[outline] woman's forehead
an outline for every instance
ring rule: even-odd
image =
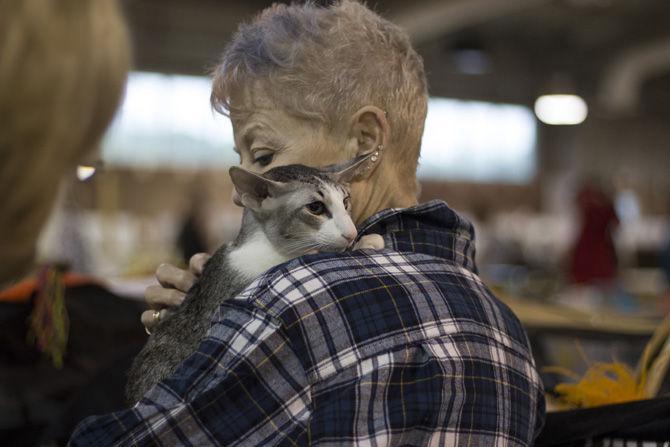
[[[238,138],[246,140],[262,137],[268,138],[273,136],[280,135],[294,125],[287,113],[280,109],[274,108],[263,108],[261,107],[231,118],[234,133]]]
[[[273,103],[265,103],[263,104],[256,104],[253,109],[249,109],[246,113],[231,115],[233,130],[236,139],[243,140],[252,140],[260,138],[271,139],[278,137],[314,138],[324,130],[320,123],[300,117],[290,113],[283,108],[278,106]]]
[[[252,126],[258,123],[264,123],[274,131],[280,131],[282,127],[298,125],[314,130],[324,124],[316,115],[294,109],[290,106],[291,102],[282,101],[277,92],[271,92],[262,81],[256,80],[241,88],[229,98],[230,109],[229,114],[235,130],[240,131],[248,126]]]
[[[265,85],[257,80],[248,84],[242,86],[230,95],[229,102],[231,108],[230,112],[231,120],[244,120],[250,114],[260,110],[270,110],[279,108],[277,102],[273,99]]]

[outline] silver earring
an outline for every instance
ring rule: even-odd
[[[383,145],[378,145],[378,147],[376,151],[374,152],[370,158],[370,159],[372,162],[376,162],[378,160],[380,153],[383,149]]]

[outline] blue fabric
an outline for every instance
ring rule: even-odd
[[[187,359],[171,377],[154,386],[134,408],[109,415],[88,418],[81,423],[71,439],[71,445],[333,445],[358,443],[380,445],[531,445],[545,420],[543,391],[524,330],[514,314],[491,293],[476,275],[473,226],[440,201],[433,201],[414,208],[383,210],[361,226],[358,237],[375,232],[384,236],[385,250],[361,250],[338,254],[318,254],[301,257],[267,271],[238,296],[222,304],[197,352]]]

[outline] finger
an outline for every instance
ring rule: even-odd
[[[168,309],[164,309],[160,311],[160,317],[156,318],[154,310],[150,310],[146,311],[141,314],[141,321],[145,328],[150,330],[156,326],[160,320],[165,318],[169,313]]]
[[[199,253],[194,255],[190,258],[189,267],[190,272],[197,276],[201,276],[205,263],[212,257],[206,253]]]
[[[369,234],[371,235],[366,235],[362,237],[359,241],[354,247],[355,250],[362,249],[383,249],[385,245],[382,237],[378,234]]]
[[[141,315],[141,322],[144,327],[150,330],[154,327],[156,323],[154,318],[153,315],[154,315],[152,310],[144,311]]]
[[[147,286],[144,293],[145,300],[150,307],[154,309],[161,309],[165,307],[175,307],[181,305],[185,297],[185,293],[175,289],[168,289],[158,285]]]
[[[174,288],[183,292],[187,292],[196,280],[195,276],[187,270],[180,269],[168,263],[160,264],[156,271],[156,278],[163,287]]]

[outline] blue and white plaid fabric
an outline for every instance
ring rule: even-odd
[[[172,377],[158,384],[132,409],[87,419],[79,425],[71,440],[72,445],[409,445],[460,445],[511,446],[532,444],[544,421],[543,389],[521,324],[509,309],[496,299],[476,275],[472,225],[438,200],[412,208],[382,211],[363,224],[359,234],[380,233],[384,238],[387,249],[304,256],[269,270],[236,298],[222,304],[197,352],[188,358]]]

